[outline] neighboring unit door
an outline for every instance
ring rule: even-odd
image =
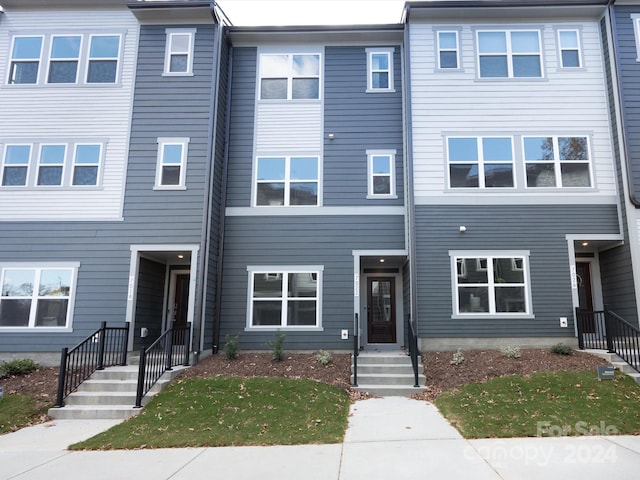
[[[579,309],[591,312],[594,310],[593,304],[590,262],[576,262],[576,271],[579,302]],[[596,328],[593,316],[584,316],[583,333],[596,333]]]
[[[391,277],[369,277],[367,285],[367,321],[368,343],[372,344],[379,343],[396,343],[396,320],[395,297],[395,278]]]

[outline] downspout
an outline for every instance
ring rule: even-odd
[[[233,72],[233,47],[230,47],[228,61],[226,108],[225,119],[225,133],[222,176],[221,181],[221,191],[220,220],[218,230],[218,245],[217,276],[215,300],[214,332],[213,337],[213,352],[217,353],[219,349],[220,338],[222,291],[223,262],[225,233],[227,179],[228,173],[230,133],[231,99]]]
[[[216,28],[213,51],[214,55],[211,75],[212,75],[209,110],[208,132],[210,133],[207,146],[207,164],[205,170],[206,185],[204,194],[205,202],[202,215],[202,225],[200,242],[201,250],[198,259],[198,276],[196,286],[196,291],[194,311],[199,313],[199,319],[194,319],[193,333],[194,345],[192,344],[194,363],[197,363],[200,352],[203,346],[204,330],[203,324],[206,318],[206,302],[204,298],[207,283],[208,271],[208,260],[210,251],[211,211],[214,190],[212,169],[215,158],[214,152],[215,134],[217,126],[217,97],[219,77],[219,59],[222,27],[215,13],[215,3],[210,3],[210,9]]]
[[[409,258],[410,278],[410,309],[411,321],[415,328],[415,333],[418,337],[417,279],[417,266],[415,241],[416,237],[415,228],[415,207],[414,186],[412,129],[411,86],[410,36],[410,29],[409,20],[411,5],[407,4],[405,8],[404,21],[405,26],[404,31],[404,74],[405,113],[406,117],[405,123],[406,129],[405,169],[406,187],[407,242]]]

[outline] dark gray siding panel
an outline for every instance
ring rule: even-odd
[[[322,323],[324,332],[287,332],[286,349],[351,349],[351,343],[340,339],[340,329],[352,329],[354,300],[353,291],[353,250],[368,249],[404,249],[404,220],[402,216],[360,217],[349,216],[339,217],[314,216],[310,217],[227,217],[226,225],[221,338],[239,333],[243,349],[268,349],[266,342],[273,340],[274,332],[245,332],[247,309],[248,277],[247,266],[269,265],[278,266],[307,265],[324,265],[323,284]]]
[[[401,67],[401,53],[399,45],[394,48],[394,93],[367,93],[367,56],[366,47],[325,47],[324,127],[326,134],[333,133],[335,138],[331,141],[325,134],[323,173],[324,205],[402,205],[404,195],[403,176],[403,123]],[[367,160],[366,153],[368,149],[374,150],[387,149],[397,149],[395,173],[397,200],[367,200]]]
[[[252,159],[253,153],[255,102],[256,74],[256,48],[233,48],[233,79],[231,89],[230,145],[229,154],[229,171],[227,187],[227,207],[250,207],[251,199]]]
[[[143,346],[148,346],[159,337],[162,332],[162,321],[164,293],[164,281],[166,269],[166,265],[144,258],[140,259],[138,286],[136,301],[136,318],[134,334],[134,349],[136,350]],[[146,338],[141,338],[141,328],[148,328],[148,334]]]
[[[616,206],[533,206],[420,206],[416,207],[416,228],[417,290],[419,333],[421,337],[510,337],[573,336],[573,314],[567,234],[618,234]],[[489,319],[452,319],[452,283],[449,250],[529,250],[533,319],[503,318]],[[559,328],[559,317],[569,317],[569,328]],[[459,225],[466,225],[466,233],[459,233]]]

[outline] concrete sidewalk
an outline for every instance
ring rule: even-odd
[[[64,449],[70,444],[90,437],[114,425],[118,421],[82,420],[56,421],[0,436],[0,479],[35,480],[44,479],[91,480],[186,480],[223,479],[300,480],[412,479],[416,478],[494,480],[562,479],[599,480],[613,475],[621,479],[637,479],[640,468],[640,436],[613,436],[464,440],[431,404],[399,397],[387,397],[356,402],[352,407],[344,444],[264,447],[231,447],[91,452],[71,452]]]

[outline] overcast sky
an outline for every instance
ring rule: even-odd
[[[216,0],[219,5],[235,26],[300,25],[388,24],[400,22],[404,4],[404,0]]]

